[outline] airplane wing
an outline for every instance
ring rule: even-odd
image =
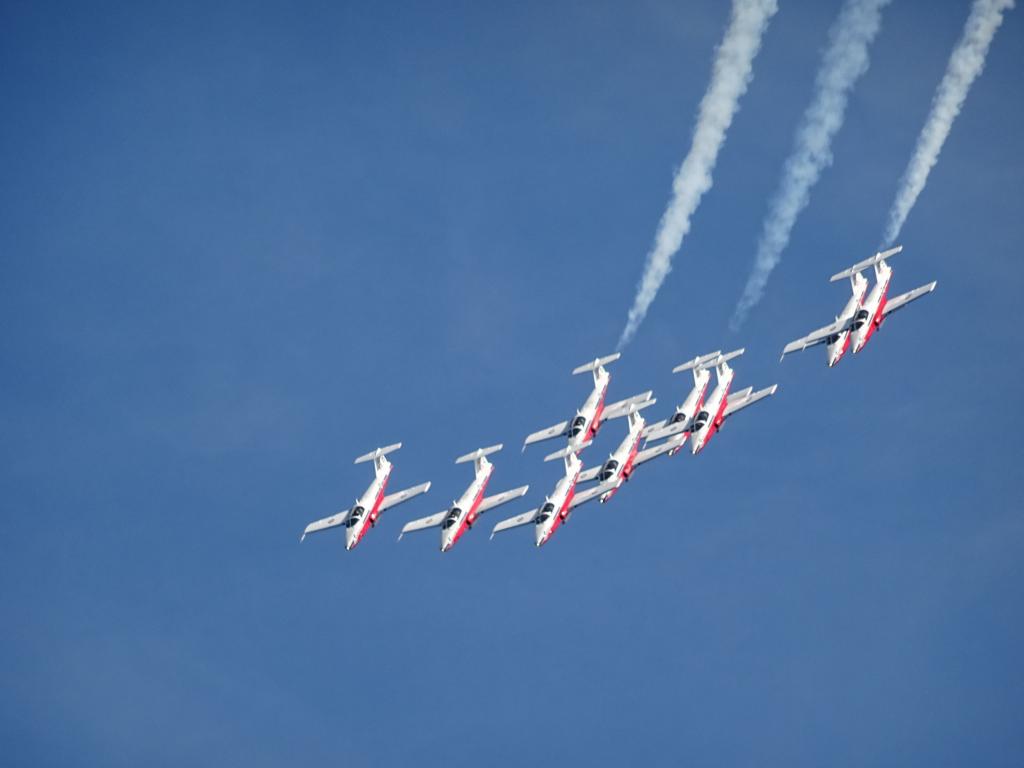
[[[486,497],[482,500],[478,508],[478,513],[482,513],[513,500],[522,497],[529,490],[529,485],[525,485],[514,489]]]
[[[580,473],[577,479],[577,482],[587,482],[596,479],[604,464],[599,464],[595,466],[582,471]]]
[[[773,395],[777,389],[777,384],[753,393],[749,393],[744,397],[734,400],[730,397],[724,411],[723,418],[727,417],[741,410],[766,397]]]
[[[650,434],[660,429],[669,423],[667,419],[664,419],[657,422],[647,424],[641,432],[641,437],[646,438]]]
[[[536,518],[538,509],[534,509],[527,512],[522,513],[514,517],[502,521],[495,525],[490,537],[492,540],[496,533],[511,529],[517,527],[533,523]]]
[[[613,419],[627,415],[631,406],[636,405],[641,405],[651,399],[653,393],[649,390],[629,398],[605,406],[602,415],[602,419]]]
[[[931,283],[895,297],[887,301],[882,313],[884,317],[897,310],[902,308],[911,302],[928,294],[934,290],[937,284],[937,280]]]
[[[790,353],[801,351],[812,346],[827,342],[828,338],[833,335],[840,333],[849,329],[852,318],[842,320],[838,320],[831,324],[818,329],[786,345],[781,356],[780,360]]]
[[[347,510],[313,522],[306,526],[300,539],[300,543],[308,534],[324,530],[344,524],[348,516],[350,511]]]
[[[657,446],[650,448],[646,448],[642,451],[638,452],[634,460],[634,466],[640,465],[674,449],[679,447],[687,440],[687,435],[679,435]]]
[[[403,526],[397,540],[401,540],[405,533],[429,528],[439,526],[444,521],[450,510],[444,510],[439,513],[411,521]]]
[[[651,442],[659,440],[666,437],[671,437],[689,431],[691,419],[674,423],[667,424],[657,429],[651,430],[644,435],[646,441]]]
[[[614,489],[617,485],[614,481],[593,487],[575,495],[569,505],[569,509],[574,509],[578,506],[597,498],[609,491]]]
[[[531,434],[525,439],[523,447],[530,444],[564,435],[569,423],[566,420],[548,428],[540,430]]]
[[[388,495],[383,498],[379,507],[379,511],[383,511],[387,509],[428,491],[431,485],[429,481],[428,482]]]

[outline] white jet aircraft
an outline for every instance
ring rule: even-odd
[[[745,352],[744,348],[721,356],[707,364],[716,368],[716,387],[701,407],[688,429],[684,422],[669,424],[657,430],[651,431],[647,436],[648,442],[690,431],[691,450],[694,455],[700,452],[721,427],[726,418],[762,399],[774,394],[777,389],[777,384],[753,393],[752,386],[734,393],[729,391],[734,377],[734,372],[727,362]]]
[[[888,300],[887,294],[892,271],[885,260],[903,251],[901,245],[875,255],[833,276],[831,283],[849,277],[851,281],[852,295],[841,313],[834,322],[786,345],[781,356],[822,343],[826,344],[828,367],[834,366],[850,346],[855,354],[860,351],[889,314],[934,290],[937,280]],[[877,282],[865,298],[868,283],[860,272],[873,265]]]
[[[650,399],[638,405],[631,406],[628,416],[628,430],[626,436],[604,464],[581,471],[578,482],[588,482],[596,479],[609,489],[599,496],[603,503],[609,501],[623,483],[628,481],[636,467],[666,453],[672,453],[685,443],[686,435],[678,435],[655,447],[639,450],[640,441],[645,430],[645,421],[638,411],[655,403],[656,399]]]
[[[492,540],[496,533],[532,523],[535,527],[535,542],[537,547],[542,546],[567,519],[574,508],[595,498],[610,490],[609,486],[603,484],[575,495],[575,489],[582,468],[582,464],[572,445],[568,447],[544,460],[563,458],[565,466],[565,474],[556,484],[553,492],[545,498],[544,504],[540,507],[502,521],[495,525],[491,535]]]
[[[374,527],[381,512],[429,490],[431,483],[427,482],[390,495],[383,495],[393,467],[385,455],[400,449],[402,444],[398,443],[377,449],[357,458],[354,463],[358,464],[370,461],[374,462],[375,476],[369,487],[350,510],[327,517],[309,524],[305,529],[300,540],[304,540],[307,535],[344,524],[346,531],[346,550],[351,550],[357,545],[370,527]]]
[[[722,354],[719,350],[696,358],[673,368],[673,374],[692,370],[693,387],[681,405],[676,408],[674,414],[668,419],[654,423],[646,427],[643,436],[644,437],[669,425],[682,425],[675,434],[682,434],[683,438],[669,453],[673,455],[680,450],[691,429],[694,418],[701,409],[711,376],[710,368],[714,367],[714,361]]]
[[[502,449],[502,444],[486,447],[457,458],[455,464],[474,461],[475,477],[460,498],[454,501],[449,509],[430,516],[409,522],[403,527],[399,537],[400,541],[404,533],[441,526],[441,552],[447,551],[457,542],[464,532],[472,527],[480,514],[524,495],[530,486],[526,485],[484,498],[484,493],[495,467],[486,457]]]
[[[605,398],[611,374],[603,367],[621,357],[619,352],[580,366],[572,371],[573,375],[589,372],[593,374],[594,385],[591,393],[571,421],[564,421],[545,429],[530,434],[525,440],[523,450],[529,444],[562,436],[568,437],[569,441],[568,445],[575,453],[586,447],[597,433],[603,420],[626,416],[630,405],[650,399],[651,391],[605,406]],[[562,452],[557,452],[547,458],[551,459]]]

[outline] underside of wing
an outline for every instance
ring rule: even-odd
[[[347,510],[313,522],[306,526],[302,535],[300,541],[304,539],[308,534],[324,530],[344,524],[349,514]]]
[[[634,466],[642,464],[681,446],[687,439],[687,434],[681,434],[674,437],[661,444],[638,452],[634,460]]]
[[[615,481],[596,486],[579,493],[575,494],[569,506],[570,509],[574,509],[579,506],[599,497],[605,493],[614,489],[616,485]]]
[[[888,300],[883,310],[883,316],[887,316],[893,312],[904,307],[911,302],[932,292],[937,285],[937,280],[933,282]]]
[[[563,436],[568,426],[568,422],[564,421],[548,428],[537,431],[529,435],[524,442],[524,446],[537,442],[561,436]]]
[[[515,516],[502,521],[496,524],[491,534],[492,540],[496,533],[533,523],[536,518],[537,513],[537,509],[533,509]]]
[[[405,524],[400,533],[398,539],[400,540],[405,533],[436,527],[442,524],[449,512],[448,510],[444,510],[439,513],[418,519]]]
[[[746,396],[734,400],[730,397],[724,412],[724,417],[727,417],[753,404],[766,397],[773,395],[777,389],[777,384],[772,386],[746,395]]]
[[[383,511],[396,505],[408,500],[429,490],[432,483],[428,482],[385,496],[381,502],[378,510]]]
[[[668,437],[672,437],[688,431],[690,424],[690,420],[686,420],[678,422],[666,424],[660,428],[651,430],[644,435],[648,442],[656,441]]]
[[[819,344],[826,343],[831,336],[849,330],[851,319],[845,320],[838,320],[831,324],[818,329],[786,345],[783,351],[783,357],[787,354],[800,351]]]
[[[482,513],[513,500],[521,497],[527,493],[530,485],[526,485],[501,493],[492,495],[484,498],[481,502],[478,508],[478,512]]]
[[[624,416],[628,413],[631,406],[636,405],[641,405],[652,398],[653,391],[648,391],[605,406],[602,417],[604,419],[612,419]]]

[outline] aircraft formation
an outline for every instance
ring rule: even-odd
[[[593,388],[573,417],[526,436],[523,447],[551,439],[565,439],[565,446],[545,457],[545,461],[562,460],[565,472],[539,506],[496,523],[491,535],[532,524],[537,548],[547,543],[568,519],[573,509],[595,499],[608,503],[639,466],[658,457],[677,454],[689,440],[692,455],[700,453],[730,417],[776,392],[777,384],[755,391],[750,387],[733,391],[734,369],[728,364],[746,351],[741,348],[724,354],[720,351],[703,354],[673,368],[673,373],[690,373],[694,382],[688,394],[667,418],[648,425],[641,412],[657,402],[650,390],[607,405],[606,397],[612,376],[606,367],[620,358],[618,353],[599,358],[573,369],[573,375],[591,373]],[[824,343],[828,367],[833,367],[851,347],[854,355],[860,352],[890,314],[934,290],[936,281],[889,299],[888,295],[892,271],[886,260],[902,251],[902,246],[881,252],[834,275],[831,282],[850,278],[852,294],[834,322],[786,345],[782,356]],[[496,466],[487,458],[504,448],[499,444],[475,450],[456,459],[457,464],[473,462],[474,479],[448,509],[405,523],[398,538],[410,532],[439,528],[441,552],[448,551],[476,524],[482,514],[526,495],[528,484],[489,496],[485,493]],[[351,508],[308,524],[301,536],[344,525],[346,549],[352,550],[379,521],[381,513],[430,490],[430,481],[390,494],[385,494],[394,466],[387,457],[402,446],[400,442],[377,449],[355,459],[356,464],[373,461],[375,478]],[[605,462],[584,469],[581,454],[589,447],[605,421],[626,418],[626,435]],[[869,291],[863,272],[873,267],[875,282]],[[707,393],[713,375],[716,386]]]

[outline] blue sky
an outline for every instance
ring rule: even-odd
[[[559,468],[517,448],[525,434],[570,415],[588,387],[569,370],[614,348],[690,130],[728,12],[725,2],[364,4],[6,4],[0,25],[0,163],[0,330],[4,535],[0,540],[0,741],[7,766],[541,764],[1019,766],[1024,748],[1024,511],[1018,479],[1024,426],[1017,312],[1024,284],[1022,23],[1019,9],[1009,14],[901,239],[893,291],[938,279],[937,293],[890,319],[863,354],[828,371],[818,349],[778,364],[782,345],[829,320],[846,298],[826,277],[875,250],[898,182],[969,4],[898,1],[889,8],[826,170],[761,303],[737,335],[726,329],[838,3],[789,0],[775,16],[693,228],[646,322],[613,371],[612,399],[653,387],[665,411],[686,393],[671,366],[710,349],[745,346],[736,386],[780,384],[779,394],[731,421],[705,452],[646,465],[610,505],[582,507],[549,545],[537,551],[527,531],[490,541],[478,528],[442,557],[432,533],[394,541],[403,521],[443,509],[470,479],[455,456],[500,441],[494,490],[530,482],[531,494],[493,516],[529,509],[556,481]],[[297,542],[305,523],[348,506],[370,478],[354,456],[397,439],[395,487],[433,480],[431,493],[389,512],[353,553],[337,531]],[[620,441],[621,423],[608,424],[587,459],[599,460]]]

